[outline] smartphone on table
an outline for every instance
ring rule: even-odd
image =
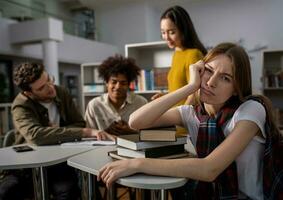
[[[33,151],[34,149],[28,145],[21,145],[23,146],[18,146],[12,147],[14,151],[18,152],[22,152]]]

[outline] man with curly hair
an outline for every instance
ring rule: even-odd
[[[85,127],[85,122],[81,114],[77,108],[68,92],[63,88],[54,84],[54,78],[45,71],[43,64],[29,63],[22,63],[14,71],[14,83],[21,91],[14,100],[12,106],[12,115],[14,124],[16,131],[16,139],[15,144],[29,143],[36,145],[50,145],[59,143],[79,140],[84,137],[96,137],[99,139],[110,139],[115,140],[114,136],[102,131]],[[77,183],[76,173],[73,168],[67,166],[65,162],[61,164],[47,167],[48,183],[52,196],[56,199],[78,199],[79,193]],[[0,183],[0,199],[24,199],[27,194],[28,188],[32,188],[31,173],[29,168],[24,170],[8,170],[5,176]]]
[[[99,76],[103,78],[103,79],[106,84],[107,93],[103,94],[102,95],[91,100],[88,104],[86,109],[85,116],[87,127],[89,127],[100,130],[105,130],[112,134],[119,135],[119,126],[122,130],[127,128],[127,123],[129,119],[130,114],[140,107],[147,103],[147,101],[143,96],[137,95],[133,92],[129,91],[129,86],[132,81],[135,81],[140,73],[140,68],[136,64],[134,59],[130,58],[126,58],[120,55],[116,55],[106,58],[98,68]],[[117,124],[115,128],[109,128],[113,123]]]

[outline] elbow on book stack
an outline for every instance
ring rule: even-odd
[[[176,128],[175,126],[172,126],[168,127],[157,128],[145,129],[141,129],[139,134],[140,138],[140,141],[172,141],[170,142],[176,141]]]
[[[165,141],[162,137],[162,140],[156,140],[156,136],[151,142],[148,137],[146,141],[141,139],[141,134],[132,134],[130,135],[125,135],[117,137],[117,151],[109,152],[109,156],[116,159],[142,158],[173,158],[184,157],[189,156],[189,153],[185,151],[184,144],[188,143],[186,137],[176,137],[174,133],[174,141],[171,135]]]

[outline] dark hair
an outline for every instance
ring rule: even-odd
[[[99,73],[99,76],[103,78],[105,82],[108,82],[111,76],[115,76],[119,74],[121,74],[125,75],[129,83],[137,79],[137,78],[140,73],[140,69],[136,64],[134,59],[130,58],[126,58],[120,55],[114,55],[116,56],[109,57],[105,60],[102,63],[99,67],[98,69]]]
[[[14,84],[18,87],[23,91],[31,91],[30,83],[31,84],[35,82],[35,81],[39,79],[44,71],[44,67],[42,64],[32,63],[24,63],[17,66],[14,71]]]
[[[231,97],[232,100],[243,102],[247,100],[252,99],[259,101],[265,108],[266,112],[266,120],[269,125],[270,130],[273,138],[282,140],[283,137],[275,123],[274,117],[272,112],[273,108],[272,103],[268,97],[261,95],[252,95],[252,84],[251,71],[251,67],[248,55],[244,49],[240,46],[236,44],[230,43],[221,43],[209,51],[207,55],[203,58],[204,62],[208,62],[217,56],[223,54],[230,58],[232,63],[232,68],[234,80],[234,84],[236,91],[238,95],[237,97]]]
[[[175,6],[168,8],[161,16],[160,20],[169,18],[176,26],[180,32],[181,34],[181,42],[183,47],[188,48],[196,48],[200,50],[203,54],[204,56],[207,52],[208,51],[206,49],[199,39],[191,19],[187,11],[183,8],[179,6]]]

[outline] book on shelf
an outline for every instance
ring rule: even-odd
[[[84,85],[83,86],[83,92],[86,93],[103,93],[105,90],[105,84],[86,84]]]
[[[180,144],[178,145],[172,145],[159,147],[151,148],[140,150],[134,150],[126,148],[119,146],[117,147],[117,151],[118,155],[123,156],[125,156],[135,158],[155,158],[173,155],[176,154],[185,153],[184,144]]]
[[[283,87],[283,71],[281,70],[275,72],[267,70],[265,71],[264,80],[264,87],[269,88],[267,87],[277,88],[279,87]]]
[[[145,129],[141,129],[139,135],[140,133],[140,141],[176,141],[176,128],[175,126],[172,126],[168,127],[161,127]]]
[[[165,67],[167,68],[154,68],[153,71],[154,87],[155,90],[167,90],[168,88],[168,83],[167,79],[168,73],[170,69],[171,68]]]
[[[140,141],[140,137],[139,134],[131,134],[129,135],[122,135],[117,137],[117,145],[123,147],[135,150],[139,150],[143,149],[159,147],[164,146],[175,145],[182,144],[186,144],[187,142],[187,137],[176,137],[176,141],[165,141],[159,142],[161,141],[155,142],[151,141]]]
[[[157,68],[142,70],[141,69],[140,74],[138,77],[137,81],[131,83],[131,87],[130,85],[131,90],[139,91],[158,90],[166,90],[168,89],[167,76],[170,68],[166,67],[167,68]]]
[[[194,155],[188,152],[184,151],[183,153],[175,154],[172,155],[159,157],[161,159],[174,159],[178,158],[191,157],[195,157]],[[108,156],[112,157],[113,159],[122,160],[128,159],[132,159],[132,157],[130,157],[118,155],[117,151],[110,151],[109,153],[108,151]]]

